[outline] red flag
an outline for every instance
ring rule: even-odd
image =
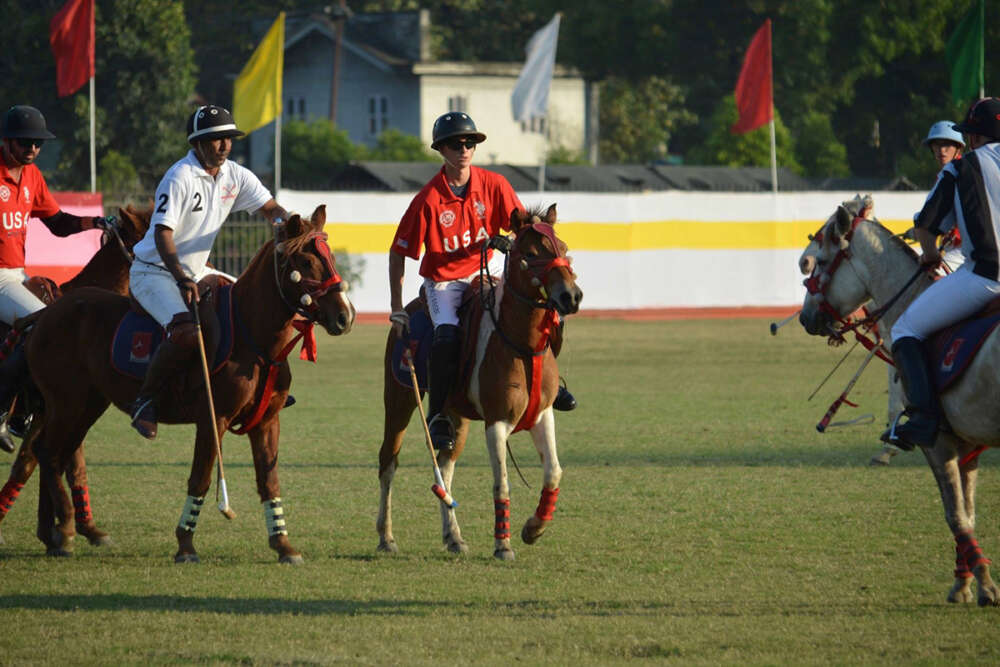
[[[95,37],[94,0],[69,0],[50,21],[50,46],[55,57],[57,73],[57,89],[59,97],[70,95],[76,91],[95,75]]]
[[[763,25],[755,34],[746,53],[741,71],[735,89],[735,96],[739,119],[731,128],[732,133],[745,133],[772,121],[773,115],[771,23],[768,18]]]

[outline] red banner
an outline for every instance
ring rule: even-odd
[[[75,92],[95,75],[95,37],[94,0],[68,0],[50,22],[50,45],[56,61],[58,96],[63,97]]]
[[[746,53],[741,71],[735,89],[735,96],[739,119],[731,128],[732,133],[745,133],[770,122],[773,116],[771,22],[768,18],[761,28],[756,32]]]

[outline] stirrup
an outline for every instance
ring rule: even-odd
[[[15,451],[16,445],[11,435],[7,425],[8,413],[2,413],[0,416],[0,449],[6,452],[11,453]]]
[[[431,417],[428,423],[428,427],[431,437],[432,445],[435,450],[452,451],[455,446],[456,430],[449,417],[439,412]]]
[[[132,413],[131,426],[143,437],[151,440],[156,438],[157,432],[157,425],[154,398],[139,398],[135,400],[132,405]]]
[[[12,435],[23,439],[30,429],[33,419],[34,414],[29,413],[25,414],[14,414],[9,417],[7,421],[7,427]]]
[[[569,391],[564,380],[561,376],[559,379],[559,388],[552,406],[554,410],[563,411],[573,411],[577,406],[577,402],[574,396]]]

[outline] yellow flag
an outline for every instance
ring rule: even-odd
[[[272,121],[282,112],[282,87],[285,13],[281,12],[235,81],[233,108],[233,114],[237,127],[248,134]]]

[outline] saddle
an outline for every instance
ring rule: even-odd
[[[927,342],[926,349],[933,378],[938,392],[943,392],[958,380],[971,363],[987,338],[1000,323],[1000,297],[997,297],[971,319],[963,320],[936,333]]]
[[[164,337],[166,331],[141,306],[130,292],[129,298],[131,308],[119,321],[111,345],[111,366],[121,374],[140,380],[144,378],[154,354]],[[232,282],[219,275],[210,275],[199,282],[199,310],[209,367],[213,373],[219,370],[231,355],[234,341],[234,331],[232,293]]]

